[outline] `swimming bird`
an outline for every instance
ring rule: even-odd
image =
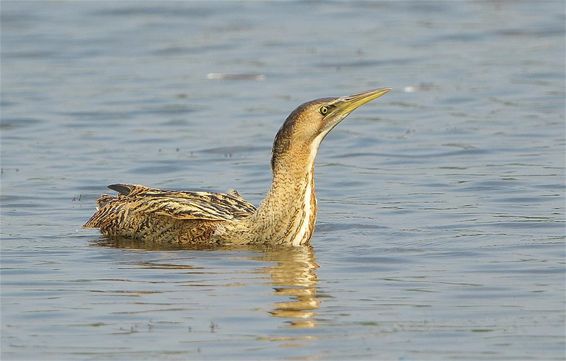
[[[272,245],[301,246],[309,243],[314,231],[317,214],[317,204],[314,179],[314,165],[319,145],[330,131],[355,109],[389,92],[391,88],[381,88],[349,96],[317,99],[300,105],[287,118],[276,135],[272,150],[271,167],[273,176],[271,186],[262,202],[257,208],[240,196],[238,192],[217,193],[161,190],[141,185],[114,184],[107,187],[120,193],[116,196],[104,194],[97,199],[97,210],[83,227],[90,228],[99,228],[102,234],[111,238],[131,238],[156,245],[187,247],[206,247],[226,245]]]

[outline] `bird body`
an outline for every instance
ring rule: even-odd
[[[99,228],[104,235],[115,237],[125,237],[158,244],[195,246],[214,245],[220,243],[221,237],[228,225],[237,224],[239,220],[247,218],[257,210],[254,206],[246,201],[235,190],[228,193],[194,192],[160,190],[139,185],[115,184],[108,187],[119,192],[118,196],[103,195],[97,201],[97,211],[84,226],[88,228]]]
[[[106,236],[116,238],[126,237],[157,245],[188,247],[208,247],[212,246],[258,244],[296,246],[308,244],[314,231],[317,214],[317,204],[314,179],[314,162],[320,144],[327,134],[354,109],[388,92],[388,87],[346,97],[318,99],[301,105],[289,115],[275,138],[271,163],[273,175],[272,184],[265,198],[257,208],[234,191],[223,193],[172,191],[156,189],[140,185],[116,184],[108,187],[118,192],[118,196],[102,195],[97,201],[97,211],[83,227],[98,228]]]

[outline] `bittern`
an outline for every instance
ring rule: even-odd
[[[113,238],[133,238],[150,244],[186,247],[205,247],[225,245],[277,245],[298,246],[308,244],[314,232],[317,213],[317,202],[315,193],[314,172],[315,157],[322,141],[331,130],[355,109],[389,92],[391,88],[381,88],[349,96],[317,99],[300,105],[289,115],[276,135],[272,150],[271,167],[273,176],[271,186],[262,202],[257,208],[243,198],[235,191],[224,193],[196,192],[161,190],[140,185],[120,184],[109,185],[109,188],[118,192],[118,196],[104,195],[97,199],[97,210],[84,227],[97,228],[106,236]]]

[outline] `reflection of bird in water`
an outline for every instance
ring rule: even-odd
[[[282,249],[266,250],[257,257],[257,260],[275,262],[275,265],[267,267],[261,269],[262,274],[264,272],[270,275],[276,296],[283,296],[292,300],[284,302],[277,302],[274,309],[270,312],[273,316],[281,318],[288,319],[291,326],[297,328],[312,328],[316,326],[314,318],[315,312],[319,307],[320,303],[316,293],[318,280],[316,270],[318,268],[313,250],[310,246],[301,246],[292,248]]]
[[[344,97],[319,99],[302,104],[290,114],[277,134],[274,143],[271,163],[273,175],[272,185],[265,198],[257,209],[234,191],[228,193],[188,192],[160,190],[138,185],[116,184],[108,187],[119,192],[118,196],[102,195],[97,201],[97,210],[84,227],[99,228],[103,234],[112,237],[125,237],[137,239],[149,243],[199,247],[229,244],[241,245],[248,244],[262,244],[298,246],[308,244],[314,230],[317,211],[314,181],[314,162],[320,143],[332,129],[356,108],[387,93],[391,89],[384,88]]]
[[[270,277],[270,283],[274,290],[275,295],[283,297],[287,300],[270,305],[270,314],[275,317],[285,319],[292,328],[316,328],[315,313],[321,304],[317,294],[317,286],[318,282],[317,271],[318,266],[313,249],[310,245],[295,247],[276,247],[230,246],[217,249],[231,251],[238,250],[255,251],[249,258],[262,263],[262,267],[257,272]],[[207,274],[206,269],[201,266],[195,266],[183,263],[178,263],[178,258],[170,262],[163,263],[147,262],[140,263],[140,266],[151,268],[160,268],[185,270],[199,268],[198,274]],[[121,248],[140,249],[140,243],[134,240],[125,238],[102,239],[97,245]],[[145,250],[160,250],[167,249],[167,247],[158,247],[154,244],[143,244]],[[297,340],[297,337],[282,337],[275,340]],[[311,339],[310,335],[303,335],[302,339]],[[266,263],[272,264],[263,266]]]

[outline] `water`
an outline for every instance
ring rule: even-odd
[[[455,359],[565,359],[564,189],[565,140],[564,115],[564,2],[547,1],[282,3],[241,2],[19,2],[2,2],[1,246],[2,359],[100,360],[153,359],[373,359],[388,360]],[[325,139],[316,164],[320,213],[312,248],[283,251],[233,249],[200,251],[135,249],[134,245],[111,246],[94,230],[80,229],[94,211],[94,201],[108,183],[131,182],[166,188],[223,191],[233,187],[257,205],[270,183],[269,161],[272,139],[286,115],[301,102],[323,96],[340,96],[387,85],[395,91],[355,112]]]

